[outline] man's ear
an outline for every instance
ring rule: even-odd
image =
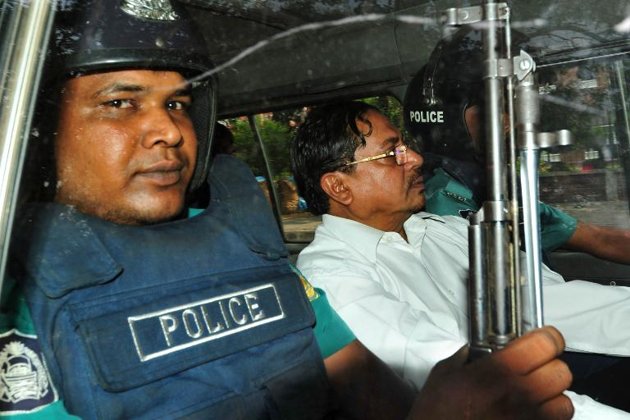
[[[335,201],[343,205],[349,205],[352,200],[352,193],[345,181],[345,175],[341,172],[331,172],[323,174],[320,180],[320,185],[323,191],[328,195],[330,199]]]

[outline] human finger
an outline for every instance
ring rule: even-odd
[[[492,362],[503,366],[510,372],[518,374],[526,374],[536,369],[555,358],[562,353],[565,343],[561,334],[555,327],[548,326],[534,330],[510,342],[505,348],[495,353]]]
[[[558,395],[558,396],[545,402],[540,405],[536,418],[546,420],[564,420],[573,418],[574,412],[574,407],[569,397],[565,395]]]
[[[515,385],[519,390],[519,394],[530,401],[535,402],[542,402],[554,398],[559,395],[571,385],[572,379],[572,375],[567,365],[562,361],[558,359],[554,359],[526,375],[519,376],[518,381]]]

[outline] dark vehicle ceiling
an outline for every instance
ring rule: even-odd
[[[388,91],[401,96],[409,80],[427,60],[431,51],[442,35],[442,27],[438,24],[441,13],[448,8],[473,6],[482,3],[457,0],[224,0],[180,0],[192,10],[202,29],[218,71],[219,85],[219,111],[222,117],[326,100],[332,97],[366,95]],[[629,31],[619,29],[630,13],[627,0],[582,1],[568,0],[515,0],[510,3],[513,28],[527,35],[537,50],[538,65],[628,52],[630,48]]]

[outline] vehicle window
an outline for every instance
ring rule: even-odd
[[[296,128],[300,124],[307,110],[306,106],[290,109],[259,114],[249,117],[242,117],[226,120],[234,135],[235,143],[235,155],[246,162],[250,166],[262,190],[280,221],[280,226],[287,242],[308,242],[312,240],[314,230],[322,218],[314,216],[308,211],[308,205],[299,195],[291,171],[289,152],[290,141]],[[257,133],[260,137],[259,143]]]
[[[551,131],[567,128],[573,133],[574,140],[572,145],[545,150],[541,155],[540,180],[541,199],[588,223],[625,228],[630,228],[628,193],[630,186],[628,154],[630,150],[627,109],[628,105],[627,88],[629,60],[622,55],[620,58],[584,60],[543,67],[539,70],[542,118],[541,125],[542,131]]]
[[[539,88],[541,96],[541,131],[571,130],[574,144],[546,149],[541,152],[540,173],[540,197],[542,201],[564,211],[579,220],[589,223],[622,228],[630,228],[630,206],[628,200],[628,152],[629,148],[627,113],[628,101],[625,70],[630,60],[622,57],[614,60],[606,59],[542,66],[539,70]],[[277,205],[285,240],[289,242],[307,242],[312,241],[314,230],[322,219],[308,212],[308,204],[299,196],[292,178],[288,150],[292,135],[303,119],[309,107],[298,107],[284,110],[258,114],[254,117],[262,139],[262,146],[256,142],[249,120],[245,117],[230,119],[229,124],[235,135],[236,155],[247,162],[253,170],[272,206]],[[392,95],[362,98],[380,109],[403,130],[402,104]],[[264,155],[268,157],[273,186],[269,183]],[[407,141],[412,142],[417,139],[404,135]],[[411,145],[421,151],[421,144]]]

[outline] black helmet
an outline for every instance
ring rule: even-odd
[[[476,154],[464,120],[464,111],[475,102],[479,104],[483,97],[483,84],[481,75],[482,51],[480,31],[467,31],[459,31],[451,37],[441,40],[432,53],[428,63],[414,76],[407,89],[404,101],[404,120],[407,131],[413,136],[421,141],[425,152],[451,157],[460,160],[471,160]]]
[[[463,161],[484,161],[483,150],[476,149],[471,139],[463,114],[470,106],[479,105],[482,113],[484,109],[484,87],[482,73],[484,57],[481,30],[470,27],[464,27],[452,35],[441,40],[432,53],[428,62],[414,77],[408,86],[404,101],[404,115],[405,127],[410,134],[422,142],[423,151]],[[522,35],[513,32],[513,39],[519,38],[513,45],[521,42]]]
[[[92,72],[130,68],[164,69],[180,71],[185,77],[194,77],[193,90],[193,100],[190,112],[198,139],[198,154],[196,167],[189,189],[195,189],[205,180],[209,159],[208,147],[212,137],[216,108],[216,90],[214,79],[197,77],[213,68],[204,41],[186,10],[178,4],[167,0],[75,0],[62,3],[61,10],[57,12],[52,43],[47,56],[49,65],[56,76],[62,75],[66,76]]]

